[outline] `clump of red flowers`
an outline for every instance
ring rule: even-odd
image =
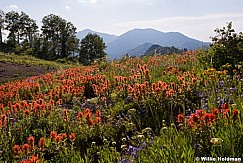
[[[32,147],[34,147],[35,139],[33,136],[30,136],[27,140],[28,144]]]
[[[196,128],[199,127],[212,124],[221,118],[226,119],[230,118],[231,119],[234,121],[238,120],[239,116],[239,111],[236,109],[235,108],[232,112],[228,104],[224,104],[219,108],[221,109],[215,108],[213,108],[210,113],[209,111],[208,113],[203,110],[200,109],[196,111],[196,112],[192,114],[187,118],[182,114],[178,114],[177,117],[177,122],[180,124],[184,124],[185,122],[187,126],[190,127]]]
[[[177,117],[177,122],[180,123],[184,123],[186,119],[186,118],[183,114],[179,114]]]
[[[93,119],[93,114],[90,110],[89,108],[86,108],[84,112],[80,111],[78,112],[77,117],[77,121],[82,122],[84,122],[83,120],[87,120],[85,122],[88,123],[89,126],[91,126],[95,124],[99,124],[102,123],[101,111],[100,110],[96,110],[95,115],[95,119]]]
[[[58,135],[56,131],[51,131],[50,136],[51,139],[56,139],[54,138]]]
[[[239,112],[236,108],[235,110],[234,108],[232,118],[234,120],[238,120],[239,116]]]
[[[45,138],[43,137],[41,138],[40,139],[38,143],[40,149],[44,149],[45,143]]]
[[[73,133],[72,133],[69,135],[69,139],[72,141],[74,141],[76,139],[76,135]]]
[[[13,149],[14,155],[18,155],[21,151],[21,147],[18,145],[14,145]]]

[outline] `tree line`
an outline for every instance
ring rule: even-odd
[[[38,26],[35,20],[25,13],[23,11],[19,13],[15,11],[11,11],[6,13],[0,9],[0,51],[2,52],[20,54],[25,54],[32,55],[38,58],[49,60],[66,59],[71,59],[76,58],[82,63],[86,65],[90,64],[97,59],[102,58],[106,56],[105,50],[106,46],[101,37],[95,34],[90,33],[84,38],[80,41],[76,36],[76,32],[77,28],[70,22],[64,19],[59,16],[52,14],[43,17],[41,27]],[[7,38],[4,42],[3,37],[4,31],[7,36]]]

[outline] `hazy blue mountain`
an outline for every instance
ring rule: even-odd
[[[144,43],[140,45],[133,49],[128,51],[127,54],[134,56],[140,56],[144,54],[145,54],[145,53],[152,45],[152,43]]]
[[[149,28],[145,29],[134,29],[127,32],[119,36],[107,34],[105,33],[96,32],[88,29],[81,31],[77,33],[77,37],[80,39],[84,38],[88,33],[95,33],[102,37],[107,47],[106,51],[109,57],[112,58],[119,58],[123,55],[128,54],[132,55],[139,56],[145,53],[152,44],[156,44],[161,46],[164,47],[171,47],[173,46],[179,49],[183,49],[185,48],[189,50],[193,50],[198,48],[207,47],[208,47],[210,43],[208,42],[204,42],[194,39],[188,37],[178,32],[167,32],[167,33],[156,30],[154,29]]]
[[[110,42],[115,40],[117,37],[116,35],[112,35],[104,33],[93,31],[89,29],[87,29],[77,32],[77,39],[78,37],[81,41],[88,33],[90,33],[94,34],[95,33],[101,37],[102,37],[104,42],[105,42],[106,45]]]
[[[106,51],[108,55],[112,58],[118,58],[134,49],[140,45],[147,42],[147,43],[156,44],[169,47],[173,46],[179,49],[183,49],[186,48],[190,50],[194,50],[195,49],[204,47],[208,47],[209,43],[204,43],[195,39],[190,38],[178,32],[170,32],[166,33],[162,32],[152,29],[148,28],[149,29],[137,29],[131,30],[119,36],[113,41],[107,44],[107,49]]]

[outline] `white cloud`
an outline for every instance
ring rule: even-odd
[[[95,4],[99,1],[96,0],[77,0],[84,3],[88,3]]]
[[[90,3],[95,4],[97,3],[97,0],[89,0]]]
[[[69,10],[70,8],[71,7],[67,5],[66,4],[65,9]]]
[[[205,41],[210,41],[209,37],[215,35],[214,33],[214,29],[216,28],[220,28],[227,25],[226,23],[232,21],[233,23],[233,28],[241,30],[243,26],[242,18],[243,20],[243,13],[233,13],[231,14],[218,14],[199,16],[186,16],[170,17],[153,20],[137,21],[123,22],[117,23],[112,26],[115,28],[117,28],[117,30],[129,30],[135,28],[154,28],[164,32],[169,32],[173,31],[180,32],[190,37],[196,38],[197,39],[201,39]]]
[[[19,7],[16,5],[11,5],[7,7],[10,9],[17,9]]]

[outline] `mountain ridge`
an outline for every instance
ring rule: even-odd
[[[141,46],[141,45],[146,43],[153,44],[157,44],[164,47],[171,47],[173,46],[179,49],[183,49],[194,50],[200,48],[209,47],[210,42],[203,42],[193,38],[191,38],[179,32],[162,32],[152,28],[146,28],[144,29],[136,28],[131,30],[130,30],[118,36],[99,32],[96,32],[88,29],[78,32],[77,36],[80,40],[81,38],[86,36],[84,35],[90,33],[95,33],[99,35],[103,38],[105,42],[107,47],[106,52],[107,53],[109,57],[118,59],[119,58],[124,55],[129,53],[134,52],[135,56],[139,56],[144,54],[141,54],[147,50],[146,48]]]
[[[85,37],[88,33],[92,33],[93,34],[95,33],[103,38],[103,41],[107,44],[112,41],[116,39],[117,36],[118,38],[118,36],[111,34],[109,34],[101,32],[97,32],[90,29],[85,29],[81,31],[78,31],[76,35],[80,40]]]

